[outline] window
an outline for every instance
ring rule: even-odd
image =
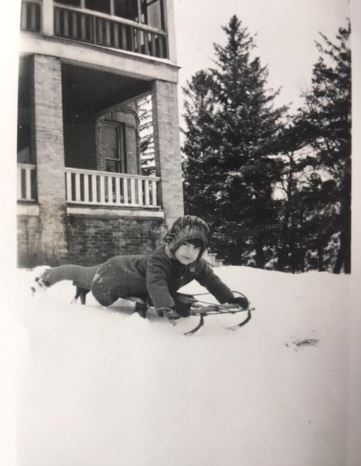
[[[164,21],[162,5],[162,0],[141,0],[141,22],[150,26],[160,29],[165,29],[164,25]]]
[[[109,14],[111,13],[110,6],[110,0],[85,0],[85,7],[88,9],[95,10],[104,13]]]
[[[126,151],[125,136],[125,124],[123,123],[109,122],[104,125],[103,131],[103,145],[105,156],[106,171],[120,173],[126,173],[127,171]]]
[[[18,163],[31,163],[31,154],[30,150],[31,142],[31,132],[30,125],[26,124],[18,124],[17,147],[17,158]]]
[[[128,19],[134,21],[139,21],[138,14],[138,5],[137,1],[131,0],[114,0],[114,14],[117,16]]]

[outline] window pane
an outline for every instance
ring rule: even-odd
[[[141,18],[143,23],[159,29],[164,29],[163,15],[162,8],[162,0],[142,0],[141,4],[142,10]]]
[[[105,125],[104,128],[104,138],[103,143],[105,152],[109,158],[118,159],[119,159],[119,151],[118,134],[117,127],[110,125]]]
[[[114,0],[114,12],[116,16],[122,17],[130,20],[137,21],[138,21],[137,1],[133,0]]]
[[[110,0],[86,0],[85,2],[85,6],[86,8],[104,13],[110,14]]]
[[[17,148],[17,152],[18,156],[17,161],[20,163],[30,163],[31,161],[30,149],[31,131],[29,125],[25,125],[19,124],[18,127]]]

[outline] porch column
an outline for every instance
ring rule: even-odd
[[[184,214],[183,198],[182,175],[180,149],[177,90],[177,84],[158,80],[153,83],[152,93],[153,105],[153,118],[156,168],[156,174],[161,178],[160,183],[160,192],[161,204],[165,214],[166,224],[169,229],[173,221]]]
[[[40,213],[39,218],[39,251],[45,258],[52,262],[60,261],[67,253],[65,230],[65,208],[64,153],[62,103],[62,84],[60,59],[39,55],[34,55],[34,102],[35,122],[34,135],[36,152],[37,184],[37,193]]]

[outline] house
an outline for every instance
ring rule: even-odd
[[[85,264],[94,264],[116,254],[148,252],[157,246],[167,226],[183,213],[183,200],[180,156],[177,93],[178,68],[176,64],[173,0],[22,0],[18,107],[18,263],[24,266],[69,261]],[[144,172],[141,147],[141,123],[138,101],[147,99],[153,148],[153,170]]]

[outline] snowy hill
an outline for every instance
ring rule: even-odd
[[[33,273],[22,270],[17,271],[18,295],[12,324],[17,343],[16,355],[17,465],[22,466],[279,466],[341,466],[347,464],[347,319],[341,309],[347,308],[349,277],[313,272],[296,275],[231,266],[214,269],[232,289],[244,292],[257,308],[249,325],[232,332],[225,327],[237,321],[237,316],[209,316],[201,333],[188,338],[182,333],[195,325],[196,318],[183,319],[175,327],[161,319],[144,320],[119,309],[117,305],[105,310],[90,296],[86,306],[70,304],[75,290],[68,281],[60,283],[34,298],[28,292]],[[184,291],[196,293],[203,290],[193,282]]]

